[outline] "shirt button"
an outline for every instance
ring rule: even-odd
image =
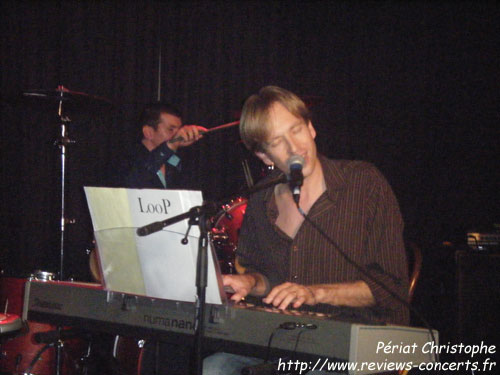
[[[297,280],[298,279],[298,275],[293,275],[292,278],[293,280]]]
[[[298,251],[298,246],[294,245],[293,244],[292,249],[295,253],[296,252]]]

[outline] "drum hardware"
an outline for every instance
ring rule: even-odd
[[[146,343],[145,339],[139,339],[117,335],[115,337],[112,354],[112,357],[116,360],[120,374],[127,375],[140,375],[142,368],[142,360],[144,352],[144,347]]]
[[[63,368],[63,357],[57,355],[58,350],[62,349],[65,345],[65,341],[79,337],[82,333],[77,330],[71,329],[64,330],[58,329],[54,331],[42,332],[33,334],[34,342],[38,343],[45,344],[33,357],[33,358],[22,374],[30,374],[34,367],[38,364],[41,359],[43,354],[49,349],[54,348],[56,352],[55,360],[60,359],[60,362],[56,364],[55,374],[59,373]],[[79,366],[77,364],[78,361],[83,363],[85,355],[78,359],[77,358],[73,364],[76,370]]]
[[[212,241],[218,258],[222,273],[227,274],[235,273],[236,269],[235,260],[235,252],[237,248],[239,233],[243,220],[247,204],[247,198],[239,197],[222,206],[221,211],[212,219],[213,223],[211,234]]]
[[[56,326],[30,321],[23,321],[20,317],[16,322],[14,318],[22,315],[25,281],[30,280],[49,281],[55,279],[55,274],[48,271],[36,270],[27,278],[1,277],[0,282],[1,302],[4,306],[6,318],[13,320],[18,329],[6,331],[0,320],[1,343],[0,366],[0,373],[50,375],[54,374],[56,363],[56,344],[46,345],[49,338],[59,334]],[[77,370],[80,366],[82,354],[86,346],[84,338],[78,338],[67,337],[67,330],[62,330],[60,335],[64,335],[64,351],[61,356],[63,374],[80,374]]]
[[[74,107],[70,107],[72,113],[79,108],[87,112],[91,109],[94,109],[98,107],[111,106],[113,103],[106,98],[75,91],[68,89],[60,84],[55,90],[37,89],[28,90],[22,93],[23,99],[32,99],[39,102],[44,100],[49,103],[53,103],[55,102],[59,105],[62,101],[66,104],[74,104]],[[65,120],[68,117],[64,116]]]
[[[59,279],[64,281],[64,237],[66,224],[74,224],[76,220],[65,218],[65,193],[66,147],[76,142],[68,137],[67,126],[71,123],[71,119],[66,112],[80,110],[86,107],[104,104],[108,105],[111,104],[107,99],[100,97],[94,96],[81,92],[72,91],[61,85],[54,90],[29,90],[22,93],[24,100],[32,99],[38,102],[46,101],[49,103],[57,103],[57,113],[60,123],[60,136],[53,144],[60,148],[61,171],[61,184],[60,189],[61,193],[60,228],[60,256]],[[66,107],[71,104],[75,104],[74,108]]]
[[[66,222],[65,213],[65,175],[66,165],[65,161],[66,153],[66,146],[75,142],[68,137],[67,130],[67,125],[72,121],[69,117],[63,113],[63,103],[68,101],[73,97],[73,93],[64,87],[65,86],[59,85],[56,90],[31,90],[23,93],[24,96],[30,98],[41,98],[57,102],[58,106],[57,114],[60,122],[60,138],[54,142],[54,145],[58,146],[60,150],[61,170],[61,187],[60,236],[60,257],[59,276],[62,281],[64,278],[64,235]]]
[[[53,347],[57,344],[55,343],[51,343],[45,345],[37,352],[32,360],[29,364],[28,366],[23,373],[24,374],[31,374],[31,372],[33,368],[38,362],[41,358],[44,352],[46,352],[49,348]]]
[[[20,330],[23,326],[21,318],[17,315],[4,313],[0,313],[0,335],[8,334],[16,332]]]
[[[33,279],[43,281],[52,281],[56,279],[55,274],[50,272],[40,270],[36,270],[30,277],[30,279]]]

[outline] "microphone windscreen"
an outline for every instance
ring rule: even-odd
[[[293,155],[288,159],[287,164],[287,165],[290,171],[295,170],[302,170],[302,168],[305,162],[303,157],[299,155]]]

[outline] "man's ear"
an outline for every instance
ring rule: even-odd
[[[267,165],[269,166],[274,165],[274,162],[270,159],[266,153],[259,151],[255,151],[255,155],[260,159]]]
[[[154,134],[154,130],[151,126],[147,125],[143,125],[142,130],[143,135],[144,139],[146,139],[150,140],[153,138]]]
[[[313,139],[317,138],[316,137],[316,131],[311,121],[309,121],[308,126],[309,131]]]

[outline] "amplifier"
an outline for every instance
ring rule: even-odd
[[[488,233],[469,232],[467,235],[467,244],[472,250],[479,251],[498,250],[500,247],[500,233]]]

